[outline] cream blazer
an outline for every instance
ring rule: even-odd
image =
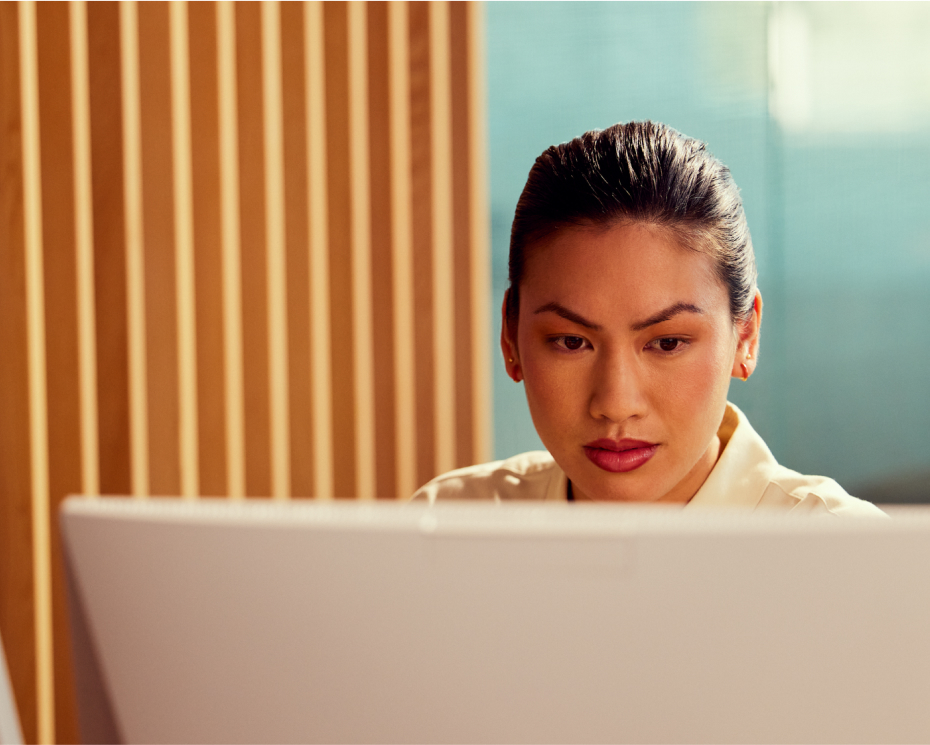
[[[767,508],[844,516],[886,516],[877,506],[851,496],[834,480],[820,476],[806,476],[779,465],[765,443],[736,406],[728,403],[718,434],[723,450],[711,473],[696,494],[684,507],[690,509],[705,507],[735,507],[753,510]],[[533,451],[502,460],[450,471],[437,477],[419,489],[412,498],[433,503],[438,499],[515,500],[537,500],[566,501],[568,478],[547,451]]]

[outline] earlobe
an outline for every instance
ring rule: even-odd
[[[739,361],[741,357],[738,355],[731,370],[731,377],[736,378],[745,382],[751,374],[746,362]]]
[[[523,378],[519,358],[514,350],[509,350],[505,348],[504,350],[505,368],[509,377],[515,382],[521,382]]]
[[[750,376],[754,370],[758,354],[761,326],[763,304],[761,294],[757,289],[756,291],[753,306],[753,312],[751,317],[748,322],[747,334],[745,339],[746,347],[746,359]]]
[[[523,378],[516,346],[514,342],[511,338],[507,315],[508,299],[509,290],[505,292],[502,310],[501,348],[505,362],[505,368],[509,377],[516,382],[520,382]]]
[[[510,342],[509,338],[502,338],[502,350],[505,362],[505,368],[509,377],[515,382],[520,382],[523,378],[518,354],[514,344]]]
[[[755,364],[751,354],[742,355],[738,354],[731,371],[731,376],[746,382],[753,373],[755,368]]]
[[[760,292],[756,290],[751,316],[741,323],[742,327],[739,333],[739,341],[731,375],[745,381],[753,374],[757,363],[756,359],[758,352],[762,310],[762,300]]]

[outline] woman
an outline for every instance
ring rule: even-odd
[[[882,514],[875,506],[848,495],[833,479],[802,475],[780,466],[742,413],[726,400],[731,377],[747,380],[757,368],[762,305],[750,236],[737,187],[726,168],[701,143],[659,123],[617,124],[547,149],[533,166],[515,212],[510,245],[510,287],[504,298],[501,344],[509,377],[523,382],[534,424],[548,452],[534,452],[441,475],[417,491],[418,498],[531,499],[686,504],[692,506],[765,507],[846,515]]]

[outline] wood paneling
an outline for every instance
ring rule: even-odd
[[[330,363],[331,337],[331,314],[329,277],[328,170],[326,123],[326,77],[324,17],[322,2],[311,2],[304,5],[304,65],[306,78],[307,198],[308,207],[310,268],[310,346],[314,475],[314,492],[318,499],[332,499],[334,495],[334,451],[332,435],[332,367]]]
[[[269,455],[270,439],[270,410],[268,364],[267,272],[265,208],[265,189],[261,28],[261,11],[259,2],[236,2],[237,72],[239,151],[242,318],[244,360],[246,495],[256,497],[270,496],[272,489]]]
[[[220,196],[219,104],[218,93],[216,10],[212,3],[189,3],[188,7],[190,36],[191,122],[196,315],[199,455],[199,472],[200,490],[203,495],[218,496],[226,494],[226,425],[224,359],[222,259]]]
[[[127,313],[123,171],[122,104],[119,10],[116,3],[100,2],[87,4],[88,19],[94,258],[96,305],[100,490],[107,494],[126,494],[131,491]]]
[[[183,497],[193,499],[200,495],[199,477],[198,405],[197,401],[196,266],[194,245],[191,81],[188,4],[176,2],[169,5],[169,32],[173,187],[175,243],[177,331],[179,447],[180,492]]]
[[[167,495],[180,493],[180,470],[178,444],[178,356],[176,304],[165,300],[176,296],[175,234],[173,196],[171,101],[168,10],[167,1],[138,3],[142,179],[142,210],[145,293],[145,321],[144,342],[146,346],[150,491],[154,494]]]
[[[130,469],[133,495],[141,497],[149,495],[150,483],[148,356],[146,325],[146,269],[143,190],[143,167],[140,53],[138,3],[133,0],[119,3],[119,14],[123,168],[124,232],[126,263],[127,339],[130,442]]]
[[[22,143],[21,131],[18,3],[0,3],[0,216],[3,232],[0,248],[0,354],[0,550],[0,628],[25,739],[35,743],[37,732],[36,662],[31,499],[28,386]]]
[[[349,137],[348,66],[348,20],[346,3],[328,2],[324,6],[326,80],[327,176],[329,214],[329,251],[331,314],[331,364],[332,374],[334,473],[334,495],[338,498],[354,497],[356,493],[354,436],[355,430],[354,393],[355,375],[353,335],[352,272],[352,223],[349,149],[354,146]]]
[[[276,0],[267,0],[261,6],[264,152],[267,283],[269,356],[267,361],[269,382],[270,430],[271,493],[276,500],[290,497],[290,457],[288,339],[286,276],[284,146],[280,3]]]
[[[219,114],[220,174],[219,194],[221,203],[220,237],[222,257],[223,339],[224,363],[224,410],[226,422],[225,447],[227,492],[232,499],[244,498],[246,489],[245,411],[241,255],[241,227],[239,159],[237,46],[235,9],[231,0],[224,0],[216,4],[217,40],[217,73]]]
[[[354,0],[349,2],[347,19],[348,47],[349,138],[353,145],[349,150],[351,195],[351,244],[352,300],[355,427],[354,432],[356,498],[367,500],[375,498],[375,451],[372,334],[371,271],[371,243],[369,137],[367,14],[364,1]]]
[[[326,498],[404,498],[441,468],[466,464],[486,454],[486,396],[483,388],[485,221],[477,53],[474,6],[421,3],[141,3],[0,4],[0,424],[0,627],[27,740],[78,740],[56,507],[68,492]]]
[[[416,420],[417,442],[417,484],[423,484],[436,474],[436,441],[434,364],[433,241],[432,197],[433,193],[430,82],[429,4],[412,2],[408,7],[409,19],[410,109],[412,221],[414,322]]]
[[[471,293],[471,352],[470,367],[472,382],[472,404],[470,416],[474,439],[472,459],[476,462],[488,461],[492,454],[491,389],[491,364],[492,346],[489,338],[494,335],[491,328],[491,274],[489,250],[490,238],[486,89],[484,31],[484,4],[479,2],[466,3],[466,25],[464,31],[467,40],[468,60],[467,86],[468,92],[469,201]]]
[[[452,218],[451,223],[453,247],[454,309],[455,407],[456,444],[455,465],[461,467],[475,462],[475,432],[473,388],[476,374],[473,363],[476,358],[471,331],[473,320],[472,272],[471,179],[470,164],[472,156],[469,135],[470,122],[469,79],[469,6],[465,3],[450,3],[450,50],[451,136]]]
[[[433,273],[431,290],[433,299],[433,364],[435,457],[434,470],[440,472],[450,470],[456,466],[455,440],[456,388],[456,346],[454,320],[455,302],[453,239],[451,102],[449,94],[451,77],[449,2],[429,3],[429,49],[431,167],[432,253]]]
[[[42,743],[55,738],[54,694],[54,656],[51,570],[49,436],[45,307],[42,188],[41,183],[41,134],[39,124],[39,107],[38,38],[35,2],[23,2],[19,12],[20,87],[21,100],[24,228],[29,421],[32,546],[35,624],[37,720],[37,739]]]
[[[388,17],[389,7],[387,3],[371,3],[367,5],[368,21],[369,158],[370,164],[370,246],[372,286],[371,291],[374,370],[375,490],[377,498],[394,498],[396,493],[397,471],[396,464],[397,452],[394,434],[395,410],[394,308],[391,186],[392,182],[391,163],[390,59]]]
[[[68,5],[70,26],[69,35],[71,56],[73,159],[78,342],[81,433],[82,492],[94,496],[100,492],[100,468],[97,381],[97,340],[95,310],[93,221],[91,163],[91,140],[87,9],[85,2],[73,2]]]
[[[415,305],[413,263],[413,222],[411,152],[409,5],[403,2],[391,2],[388,7],[388,40],[389,62],[391,211],[392,274],[393,296],[393,349],[395,389],[394,393],[395,407],[394,437],[396,445],[396,495],[410,494],[417,486],[417,454],[416,359],[416,336],[414,332]]]
[[[48,429],[50,515],[66,495],[80,492],[82,487],[80,401],[78,366],[77,290],[72,137],[70,128],[62,128],[59,123],[71,119],[70,36],[68,6],[62,2],[37,4],[38,54],[42,205],[55,205],[55,209],[44,209],[42,218],[45,313],[48,417],[56,425]],[[77,742],[75,699],[69,665],[70,649],[67,609],[63,602],[64,592],[63,560],[58,532],[53,520],[49,527],[52,551],[53,615],[53,648],[58,651],[54,670],[57,737],[59,742]]]
[[[308,217],[307,114],[305,100],[306,80],[304,36],[304,7],[297,3],[283,3],[281,7],[284,168],[285,234],[287,265],[288,333],[288,380],[291,411],[296,413],[290,419],[290,442],[291,494],[296,497],[312,497],[314,489],[313,426],[313,409],[311,385],[310,280],[309,227]]]

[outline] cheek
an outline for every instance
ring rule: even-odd
[[[550,356],[545,354],[535,354],[528,351],[521,360],[525,392],[534,420],[553,422],[570,418],[578,408],[585,389],[584,370],[577,365],[554,363]]]
[[[559,365],[543,364],[531,355],[523,361],[524,385],[528,399],[545,405],[547,409],[552,408],[558,409],[561,402],[565,400],[566,394],[572,390],[572,382],[577,380],[577,373],[570,375],[568,369],[562,370]]]
[[[732,362],[732,355],[728,338],[722,338],[715,343],[709,344],[685,361],[672,372],[665,381],[661,392],[665,402],[662,407],[669,407],[675,412],[679,412],[683,418],[694,419],[703,412],[715,416],[717,399],[725,399],[729,384]]]

